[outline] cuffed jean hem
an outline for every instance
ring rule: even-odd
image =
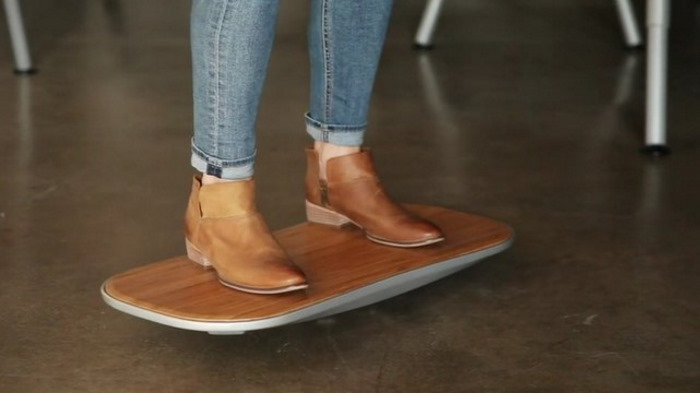
[[[345,146],[361,146],[363,142],[366,124],[360,125],[340,125],[326,124],[313,119],[308,113],[305,114],[306,124],[306,131],[314,140],[331,144]]]
[[[245,158],[236,160],[224,160],[210,156],[203,152],[192,143],[191,164],[197,171],[223,179],[232,180],[240,180],[252,177],[254,173],[254,168],[255,154]]]

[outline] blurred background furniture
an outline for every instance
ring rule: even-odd
[[[20,74],[31,74],[37,71],[32,66],[23,20],[18,0],[3,0],[10,36],[15,63],[15,73]]]
[[[647,88],[646,97],[645,145],[642,150],[646,154],[657,156],[668,155],[670,151],[666,144],[666,97],[668,30],[670,22],[670,0],[647,0],[647,13],[646,17],[647,33],[647,69],[646,84]],[[414,46],[421,49],[430,49],[433,45],[433,38],[439,16],[445,0],[428,0],[415,36]],[[642,41],[637,22],[630,0],[614,0],[622,27],[623,35],[626,45],[630,47],[637,47],[641,45]]]

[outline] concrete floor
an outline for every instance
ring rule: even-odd
[[[187,153],[192,124],[187,1],[25,0],[24,4],[32,47],[40,73],[28,78],[14,76],[4,24],[0,26],[0,163],[4,169],[0,185],[0,392],[700,392],[700,184],[697,177],[700,164],[700,7],[691,0],[674,0],[669,115],[671,157],[655,161],[636,153],[642,142],[644,56],[623,49],[612,0],[529,1],[449,1],[438,33],[436,50],[422,55],[409,46],[423,1],[398,1],[376,89],[369,138],[386,185],[399,200],[442,205],[511,222],[519,236],[513,249],[439,282],[388,301],[328,319],[238,336],[219,337],[169,328],[133,318],[105,306],[99,295],[100,282],[119,271],[183,253],[181,222],[191,175]],[[258,168],[260,206],[274,229],[303,221],[302,178],[306,138],[300,116],[306,108],[307,82],[305,43],[306,6],[284,2],[259,125],[260,153]]]

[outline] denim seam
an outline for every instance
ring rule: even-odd
[[[329,0],[323,0],[322,12],[323,16],[322,18],[323,40],[324,62],[324,121],[330,119],[332,110],[331,105],[332,90],[333,64],[332,52],[330,46],[330,23]],[[329,142],[328,129],[322,128],[322,138],[324,142]]]
[[[214,62],[212,84],[212,95],[209,102],[213,105],[210,109],[213,114],[213,130],[211,130],[215,141],[219,140],[219,133],[221,126],[222,111],[221,98],[221,92],[222,88],[220,64],[227,59],[222,59],[224,56],[222,48],[222,40],[223,30],[229,8],[230,0],[222,2],[222,9],[214,27],[214,39],[212,43],[214,47],[212,51],[215,57]],[[215,155],[219,154],[219,143],[214,143],[212,149]]]

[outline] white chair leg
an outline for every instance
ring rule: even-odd
[[[432,45],[434,33],[443,3],[443,0],[427,0],[426,6],[421,18],[421,21],[414,40],[415,46],[421,48],[430,48]],[[635,15],[630,0],[615,0],[621,24],[626,45],[630,47],[640,46],[642,42],[641,35]]]
[[[21,74],[32,73],[36,70],[33,69],[28,47],[23,21],[19,5],[17,0],[4,0],[5,12],[6,12],[16,67],[15,72]]]
[[[636,47],[641,45],[642,41],[640,32],[636,18],[630,0],[615,0],[621,24],[626,45],[630,47]]]
[[[415,47],[420,48],[427,49],[432,47],[433,37],[439,15],[443,4],[443,0],[428,0],[422,16],[420,24],[415,37],[414,43]]]
[[[670,0],[647,0],[647,25],[648,29],[647,68],[646,118],[645,152],[654,155],[664,155],[670,152],[666,145],[666,95],[668,30],[670,23]]]

